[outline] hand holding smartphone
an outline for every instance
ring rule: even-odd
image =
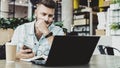
[[[23,47],[24,50],[29,49],[33,50],[31,48],[25,45]],[[32,53],[32,50],[31,52],[27,52],[27,54]]]

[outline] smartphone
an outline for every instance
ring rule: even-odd
[[[24,51],[26,49],[30,49],[33,50],[31,48],[25,45],[23,47]],[[27,52],[28,54],[33,52],[31,51],[32,52]]]

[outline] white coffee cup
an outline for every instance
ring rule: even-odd
[[[9,62],[14,62],[16,59],[16,45],[13,44],[9,42],[7,42],[6,45],[6,61]]]

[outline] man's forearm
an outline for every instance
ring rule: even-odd
[[[53,45],[52,44],[54,37],[55,36],[51,36],[47,38],[49,45]]]

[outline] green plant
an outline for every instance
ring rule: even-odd
[[[117,0],[117,3],[120,3],[120,0]]]
[[[59,22],[54,22],[54,25],[58,26],[64,29],[62,30],[66,33],[67,33],[67,29],[65,28],[63,28],[63,21],[57,21]]]
[[[3,29],[9,28],[10,23],[7,19],[3,18],[1,18],[0,21],[0,28],[5,28]]]
[[[120,0],[111,0],[111,4],[113,4],[120,3]]]
[[[54,25],[61,27],[63,27],[63,21],[57,21],[59,22],[54,22]]]
[[[120,22],[116,23],[112,23],[110,26],[110,29],[115,30],[116,30],[120,29]]]
[[[115,4],[117,2],[115,0],[111,0],[110,2],[111,4]]]
[[[17,26],[27,22],[29,22],[29,20],[28,19],[20,18],[0,18],[0,28],[6,29],[9,28],[15,29]]]

